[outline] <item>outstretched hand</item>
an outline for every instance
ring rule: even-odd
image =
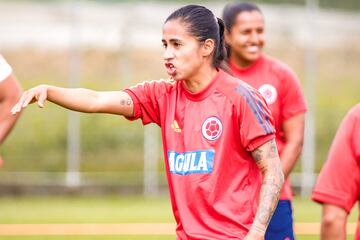
[[[19,100],[13,107],[10,112],[15,115],[16,114],[22,111],[22,109],[26,107],[30,104],[36,101],[37,101],[37,105],[42,108],[47,98],[47,94],[48,86],[44,85],[40,85],[23,92],[23,93]]]

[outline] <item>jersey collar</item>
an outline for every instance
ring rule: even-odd
[[[253,71],[256,71],[258,65],[259,65],[263,62],[264,58],[264,57],[263,53],[254,63],[249,66],[244,68],[242,67],[240,67],[230,60],[230,58],[229,57],[228,62],[230,69],[236,73],[243,74],[249,73]]]
[[[184,84],[180,84],[181,87],[183,92],[188,99],[194,101],[200,101],[204,99],[210,95],[216,87],[216,86],[219,81],[219,79],[223,78],[226,74],[223,70],[219,69],[218,73],[216,75],[206,88],[196,93],[192,93],[186,89],[183,85]]]

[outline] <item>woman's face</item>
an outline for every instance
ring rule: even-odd
[[[196,74],[198,70],[204,63],[204,59],[202,50],[202,46],[199,42],[196,37],[191,35],[188,31],[188,27],[187,24],[179,20],[175,19],[176,20],[171,20],[165,23],[163,27],[163,34],[162,41],[165,49],[164,56],[165,66],[168,74],[175,80],[187,80]]]
[[[261,54],[265,41],[264,24],[263,17],[261,13],[257,11],[251,11],[249,12],[243,12],[237,15],[234,24],[230,30],[226,35],[226,42],[230,45],[231,49],[231,58],[235,57],[237,61],[244,67],[248,66],[258,59]]]

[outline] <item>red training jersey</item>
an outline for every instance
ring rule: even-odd
[[[142,119],[143,124],[155,123],[161,126],[168,183],[173,211],[177,225],[176,229],[177,239],[200,239],[204,240],[243,239],[249,230],[253,222],[257,208],[262,180],[261,172],[252,157],[251,152],[266,142],[274,138],[273,120],[264,100],[258,92],[248,85],[220,70],[218,74],[206,88],[200,92],[194,94],[185,89],[182,81],[154,81],[146,82],[125,90],[131,97],[134,102],[134,117],[129,119]]]
[[[360,200],[360,119],[360,103],[350,110],[343,120],[332,143],[327,160],[323,166],[312,194],[312,199],[317,202],[331,204],[341,207],[349,213],[356,202]],[[360,239],[359,218],[358,225],[355,239]]]
[[[307,109],[305,101],[299,81],[291,69],[283,63],[279,61],[264,55],[263,55],[248,68],[240,68],[230,61],[229,65],[235,77],[237,77],[259,90],[267,102],[275,122],[276,137],[276,141],[279,153],[280,155],[286,142],[285,136],[282,128],[283,122],[299,113],[306,112]],[[280,195],[280,200],[291,200],[293,196],[289,181],[287,179]]]

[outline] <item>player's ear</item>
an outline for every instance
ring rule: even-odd
[[[211,55],[214,51],[215,47],[215,41],[212,39],[206,39],[203,44],[202,47],[202,56],[206,57]]]

